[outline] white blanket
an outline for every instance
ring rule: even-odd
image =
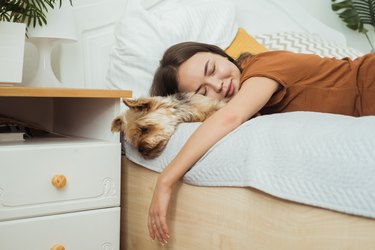
[[[293,112],[263,116],[250,120],[228,135],[211,148],[193,167],[184,177],[184,181],[189,184],[205,186],[226,186],[253,187],[280,198],[352,214],[375,218],[375,116],[356,118],[347,116],[307,112]],[[161,156],[153,160],[144,160],[132,146],[125,144],[126,155],[131,160],[149,169],[160,172],[173,158],[193,131],[198,127],[200,123],[186,123],[180,125]]]

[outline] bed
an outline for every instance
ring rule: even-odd
[[[177,186],[169,208],[168,221],[172,236],[165,248],[172,249],[375,249],[375,155],[372,151],[375,147],[375,117],[356,118],[330,114],[302,112],[263,116],[250,120],[214,146],[185,176]],[[226,49],[235,40],[239,27],[250,33],[254,47],[259,44],[268,50],[282,49],[331,57],[356,57],[364,54],[347,46],[343,35],[318,21],[292,0],[277,1],[245,0],[168,0],[150,1],[145,5],[137,0],[126,0],[125,11],[114,29],[115,38],[109,59],[109,67],[107,75],[108,87],[118,89],[132,89],[134,97],[147,96],[153,73],[164,50],[173,43],[190,40],[212,43]],[[145,160],[130,146],[124,142],[124,154],[122,158],[122,176],[121,249],[159,249],[161,245],[149,238],[147,228],[147,211],[158,175],[173,157],[199,123],[180,124],[161,156],[152,160]]]
[[[179,184],[170,207],[169,222],[174,235],[168,247],[179,249],[245,249],[249,246],[259,249],[316,249],[315,242],[319,242],[319,249],[372,249],[374,245],[374,211],[373,180],[374,157],[372,151],[374,147],[374,136],[368,137],[368,132],[374,129],[375,123],[373,117],[359,122],[351,117],[328,115],[322,119],[322,114],[296,112],[285,115],[265,116],[251,120],[222,140],[185,175],[184,181]],[[123,232],[128,249],[151,249],[158,246],[147,238],[147,210],[158,174],[198,124],[182,124],[171,139],[163,155],[154,160],[143,160],[130,146],[126,145],[127,157],[123,157],[123,208],[122,212]],[[370,180],[368,188],[357,188],[362,175],[371,177],[365,179]],[[248,156],[239,157],[243,151],[236,149],[246,147]],[[348,127],[357,132],[347,132]],[[238,157],[247,164],[237,161]],[[360,168],[361,173],[352,170]],[[279,128],[274,128],[273,124],[278,124]],[[267,150],[267,155],[259,155]],[[356,164],[349,159],[357,159]],[[310,141],[307,147],[305,141]]]

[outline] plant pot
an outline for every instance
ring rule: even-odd
[[[26,25],[22,23],[4,22],[1,21],[0,24],[0,80],[0,86],[5,85],[3,84],[9,85],[22,82],[22,75],[24,54],[25,42],[25,33]]]

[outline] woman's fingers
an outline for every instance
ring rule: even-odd
[[[169,237],[168,227],[166,223],[166,219],[158,216],[149,216],[148,225],[149,233],[150,237],[154,240],[155,238],[163,245],[167,243],[170,236]]]
[[[156,237],[160,243],[162,245],[166,244],[165,243],[159,231],[157,224],[156,223],[151,226],[153,227]]]
[[[167,186],[157,183],[154,192],[153,198],[152,198],[149,210],[149,217],[148,224],[149,234],[152,239],[157,238],[162,245],[166,244],[168,240],[169,236],[169,232],[166,218],[168,207],[171,195],[171,187]]]
[[[159,240],[162,245],[167,243],[169,238],[168,229],[166,221],[166,217],[164,216],[160,216],[162,217],[159,217],[156,224],[157,226],[158,233],[160,237],[160,239]]]
[[[152,227],[153,223],[151,218],[149,215],[148,220],[148,225],[147,225],[148,227],[149,235],[152,240],[155,240],[155,234]]]
[[[160,221],[160,225],[159,232],[161,233],[162,239],[165,241],[163,242],[167,242],[169,238],[169,232],[167,223],[166,218],[165,216],[161,216],[162,217],[159,217]]]

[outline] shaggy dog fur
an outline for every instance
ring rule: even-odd
[[[165,97],[150,97],[135,99],[124,99],[123,102],[129,109],[113,120],[111,130],[114,132],[123,132],[125,140],[139,151],[142,156],[147,159],[152,159],[160,155],[172,135],[176,129],[177,125],[183,122],[201,122],[225,105],[226,101],[219,101],[211,99],[202,95],[191,93],[179,93]]]

